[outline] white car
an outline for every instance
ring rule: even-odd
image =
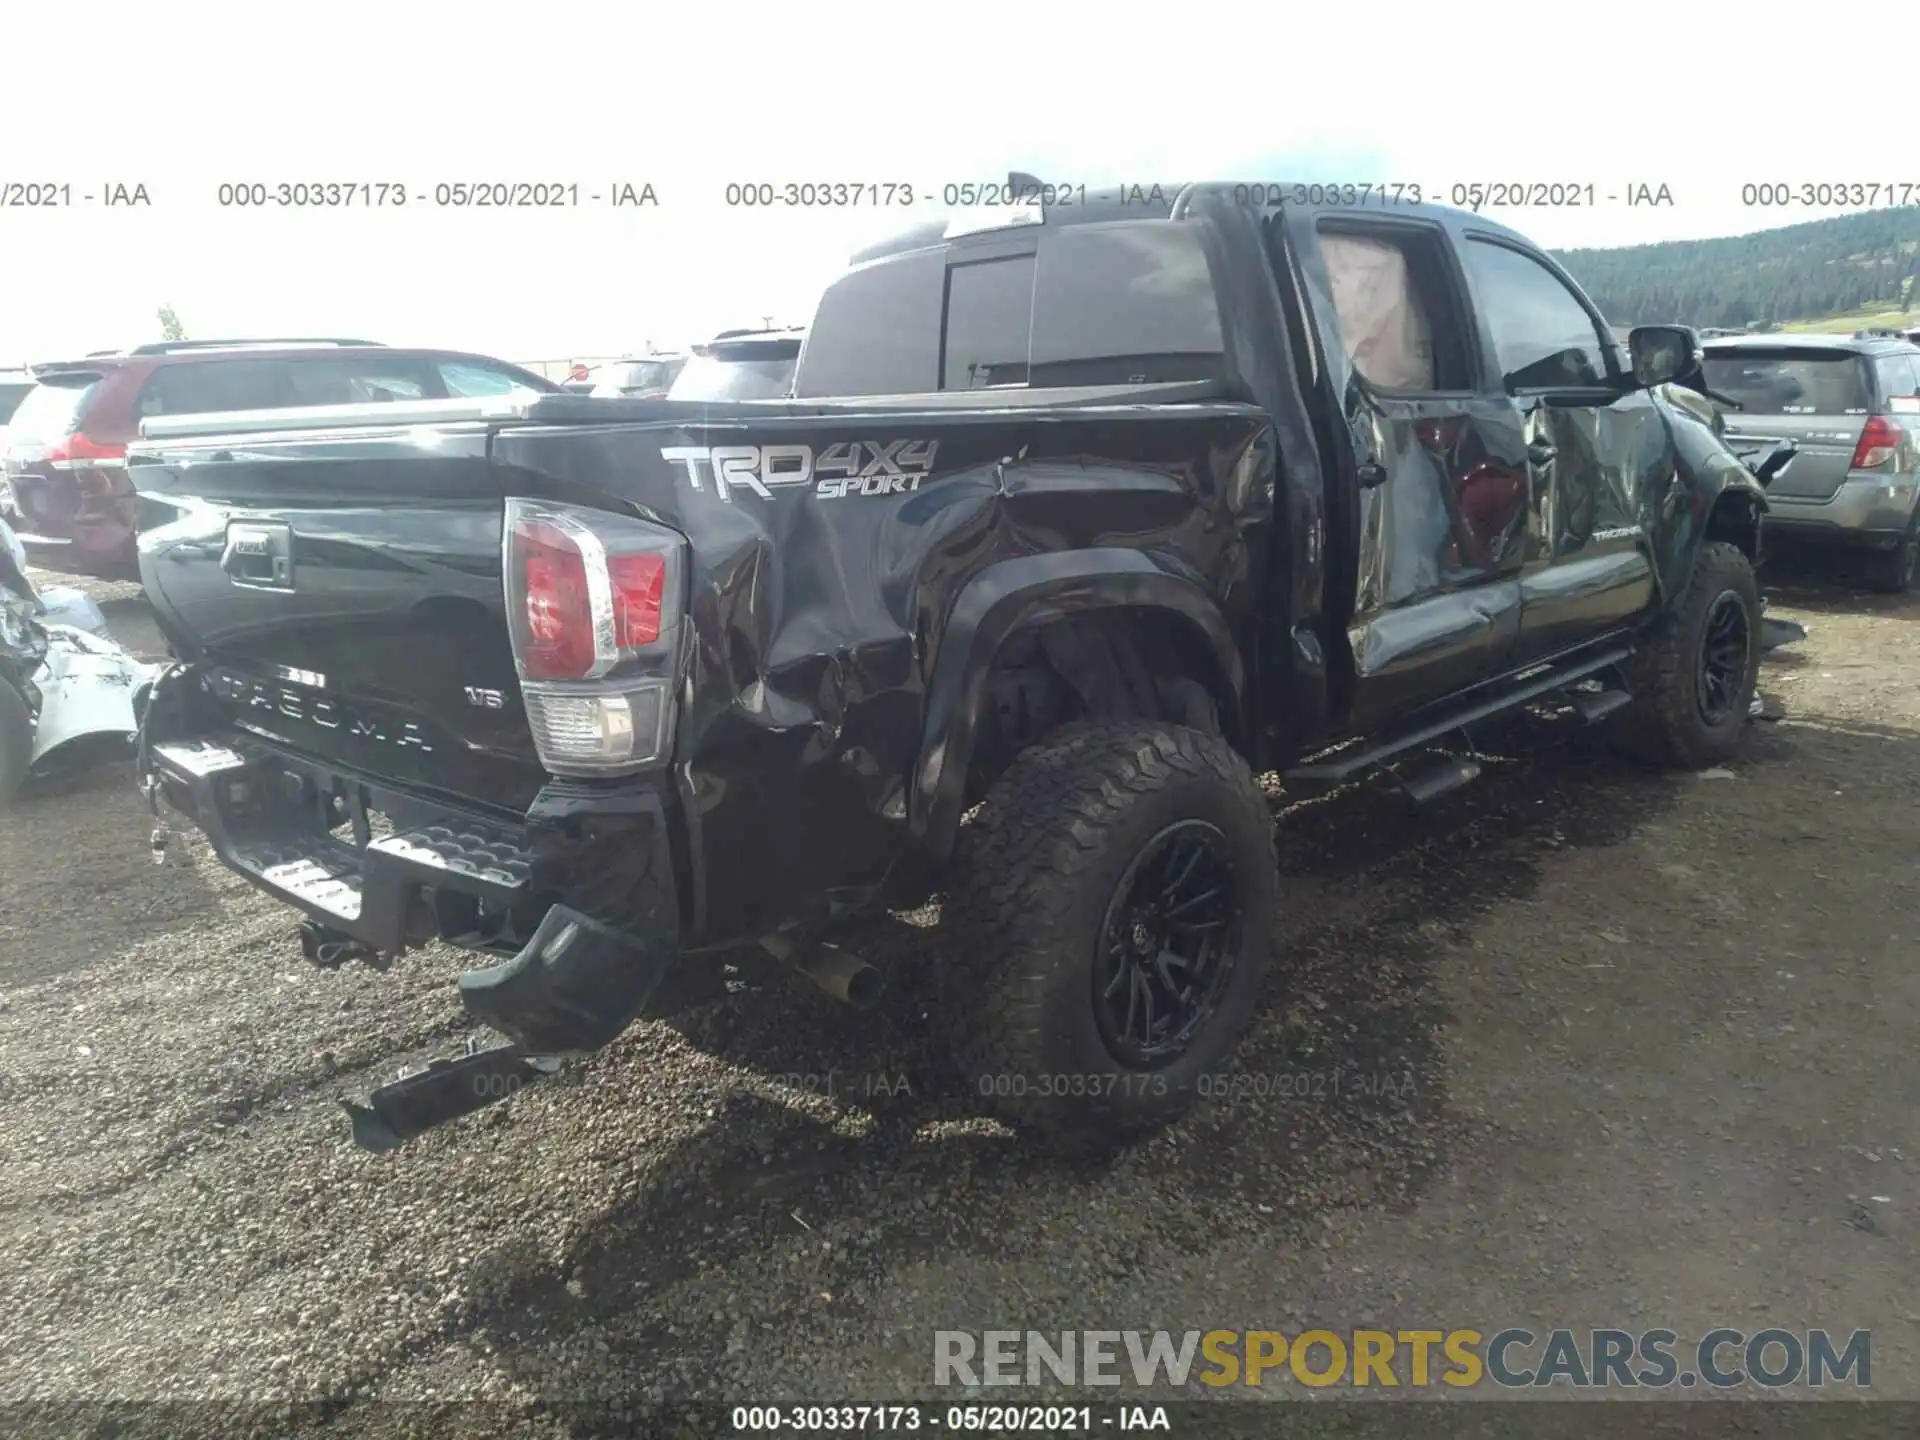
[[[626,358],[602,366],[594,375],[595,383],[591,392],[594,396],[639,398],[665,396],[687,361],[686,355],[670,353]]]

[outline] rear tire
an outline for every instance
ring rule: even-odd
[[[1917,567],[1920,563],[1920,522],[1915,522],[1896,547],[1890,550],[1868,552],[1863,577],[1867,585],[1874,590],[1891,594],[1905,594],[1913,587]]]
[[[1685,594],[1629,663],[1629,689],[1635,702],[1623,715],[1615,734],[1622,751],[1651,763],[1696,769],[1721,764],[1737,751],[1746,734],[1761,652],[1761,613],[1757,584],[1748,558],[1732,543],[1712,542],[1702,546]]]
[[[1223,739],[1184,726],[1139,723],[1067,726],[1019,755],[989,793],[977,821],[965,828],[947,909],[954,945],[938,979],[952,1054],[969,1092],[1002,1117],[1072,1150],[1100,1150],[1127,1143],[1176,1120],[1191,1107],[1249,1025],[1271,959],[1279,893],[1272,815],[1246,764]]]
[[[0,811],[8,807],[26,777],[32,752],[34,723],[31,711],[24,697],[9,681],[0,678]]]

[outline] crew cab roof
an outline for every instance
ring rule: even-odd
[[[1370,210],[1384,216],[1428,218],[1454,232],[1466,228],[1531,244],[1522,234],[1477,212],[1437,204],[1399,199],[1391,191],[1344,204],[1341,186],[1317,182],[1257,182],[1207,181],[1136,183],[1073,192],[1072,203],[1040,205],[1046,227],[1131,221],[1169,220],[1180,197],[1186,192],[1212,192],[1270,214],[1285,205],[1313,210]],[[903,229],[852,254],[850,264],[855,266],[950,242],[949,228],[958,212],[948,212]],[[1011,216],[1025,207],[1009,204],[1007,224],[982,232],[1001,235],[1018,224]]]

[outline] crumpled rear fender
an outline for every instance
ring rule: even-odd
[[[985,685],[1001,647],[1016,632],[1069,616],[1120,608],[1156,610],[1180,617],[1230,691],[1224,718],[1237,729],[1245,690],[1244,666],[1229,623],[1207,591],[1145,551],[1103,547],[1013,558],[988,566],[973,577],[957,597],[928,693],[924,732],[910,792],[907,820],[915,840],[934,857],[950,852],[963,810],[969,765],[988,702]]]

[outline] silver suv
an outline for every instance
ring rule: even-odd
[[[1897,331],[1851,334],[1771,334],[1709,340],[1703,343],[1705,380],[1710,389],[1741,407],[1726,421],[1730,438],[1786,438],[1798,444],[1799,454],[1773,479],[1768,491],[1767,538],[1781,548],[1797,543],[1855,547],[1860,553],[1860,577],[1874,588],[1899,592],[1914,584],[1920,538],[1920,347]]]

